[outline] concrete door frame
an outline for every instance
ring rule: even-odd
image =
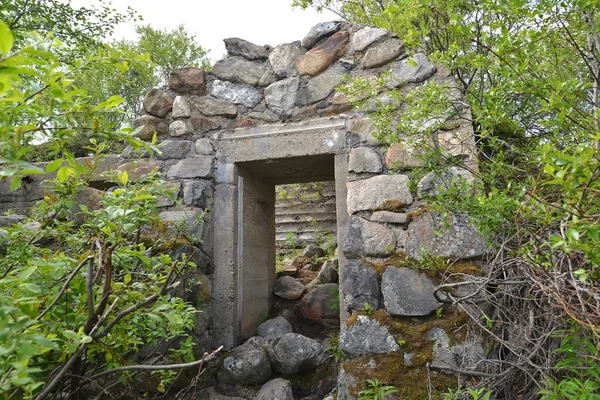
[[[243,301],[250,298],[259,303],[258,297],[264,296],[265,290],[271,290],[274,279],[274,236],[272,242],[273,271],[270,277],[257,278],[260,282],[255,297],[249,296],[242,268],[249,251],[245,250],[243,221],[252,221],[244,212],[245,194],[256,200],[268,203],[269,189],[253,190],[259,186],[257,180],[267,181],[266,186],[272,186],[273,230],[274,235],[274,184],[297,182],[304,177],[304,181],[321,180],[327,157],[333,159],[333,177],[336,183],[337,243],[343,242],[343,227],[347,216],[346,197],[347,153],[345,135],[347,121],[343,118],[331,118],[295,124],[238,129],[223,136],[219,142],[215,178],[216,176],[214,207],[212,215],[213,237],[212,250],[215,267],[211,302],[213,319],[212,328],[213,346],[233,347],[253,329],[247,320],[242,324]],[[318,168],[299,168],[306,160],[323,164]],[[295,164],[290,176],[283,171],[286,160]],[[268,258],[261,258],[260,252],[255,249],[253,262],[270,262]],[[265,164],[276,163],[274,168],[264,168]],[[340,266],[345,262],[340,251]],[[257,304],[254,312],[266,305]],[[263,204],[269,210],[270,204]],[[262,175],[258,180],[257,173]]]

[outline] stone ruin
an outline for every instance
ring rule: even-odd
[[[353,109],[347,96],[334,90],[346,76],[374,79],[387,70],[391,75],[389,89],[409,91],[431,80],[452,88],[459,111],[436,134],[445,154],[474,162],[474,140],[469,111],[448,72],[432,64],[423,53],[408,55],[401,40],[383,29],[330,21],[313,27],[303,40],[274,47],[259,46],[240,39],[226,39],[227,57],[217,62],[209,73],[193,67],[173,70],[166,87],[152,89],[144,98],[144,113],[133,122],[141,139],[150,140],[156,132],[162,154],[150,159],[129,149],[108,161],[136,178],[154,169],[161,171],[177,192],[181,205],[166,201],[160,216],[165,221],[187,220],[191,236],[196,237],[198,274],[210,287],[210,298],[194,330],[195,340],[201,351],[222,346],[233,350],[224,361],[221,379],[238,383],[265,384],[275,373],[287,375],[313,368],[323,362],[323,344],[277,327],[286,321],[268,322],[281,334],[266,338],[255,336],[263,315],[269,314],[274,301],[276,224],[276,185],[330,180],[334,186],[338,253],[339,283],[316,284],[311,291],[339,292],[339,349],[345,354],[338,380],[338,399],[356,398],[366,378],[377,378],[419,398],[412,385],[425,385],[425,365],[433,368],[433,385],[457,381],[443,370],[471,368],[484,351],[480,339],[467,332],[464,315],[438,301],[433,294],[438,278],[409,264],[425,253],[477,267],[477,260],[485,255],[486,244],[465,215],[452,215],[448,225],[426,206],[426,196],[444,188],[446,181],[457,178],[474,179],[466,170],[452,166],[444,176],[430,175],[412,183],[407,172],[422,165],[405,143],[386,144],[373,137],[375,125],[368,115],[376,109]],[[35,181],[11,195],[2,189],[0,208],[26,209],[28,205],[44,196]],[[287,385],[280,379],[267,383],[266,398]],[[328,305],[312,302],[316,322],[328,312]],[[402,112],[402,106],[383,91],[377,98]]]

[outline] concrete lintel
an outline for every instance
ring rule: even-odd
[[[333,117],[334,118],[324,118],[296,123],[291,123],[268,125],[264,125],[256,127],[244,128],[239,128],[229,133],[225,133],[221,140],[237,140],[260,137],[283,134],[307,132],[308,131],[338,129],[346,127],[346,119]]]

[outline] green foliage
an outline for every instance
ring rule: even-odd
[[[362,310],[366,315],[370,315],[373,313],[374,309],[372,305],[368,303],[365,302],[363,305]]]
[[[556,351],[562,358],[553,366],[566,375],[559,379],[548,378],[545,383],[545,388],[538,392],[542,400],[578,399],[585,400],[589,400],[600,399],[600,365],[598,361],[600,355],[600,351],[590,339],[577,333],[577,329],[573,328],[564,332],[556,332],[558,337],[561,337],[561,345]]]
[[[390,399],[393,394],[398,393],[398,390],[394,386],[384,385],[376,378],[372,380],[370,379],[366,380],[367,388],[359,393],[359,400],[386,400]]]
[[[50,0],[0,0],[0,20],[3,20],[12,31],[15,37],[15,46],[17,50],[29,45],[30,32],[35,31],[42,35],[51,34],[60,41],[65,43],[67,51],[62,52],[62,55],[75,59],[82,56],[91,48],[100,47],[102,41],[112,34],[116,25],[126,22],[134,22],[141,19],[129,6],[123,14],[113,9],[111,0],[98,0],[93,5],[82,7],[73,7],[70,1]]]
[[[337,336],[332,336],[329,338],[328,345],[325,350],[328,353],[334,358],[335,362],[339,362],[345,358],[345,354],[340,350],[339,345],[339,336],[335,335]]]
[[[502,1],[416,0],[354,2],[345,0],[296,0],[296,6],[332,9],[353,22],[367,22],[392,30],[403,40],[410,53],[424,52],[439,66],[437,79],[418,85],[403,85],[391,92],[385,85],[387,77],[384,73],[376,83],[363,78],[346,81],[340,88],[357,107],[370,106],[363,109],[375,122],[378,137],[391,143],[397,141],[420,150],[425,167],[411,174],[417,178],[429,171],[440,171],[451,165],[466,167],[477,177],[471,188],[455,181],[450,188],[427,199],[432,208],[444,216],[466,212],[499,252],[494,261],[487,266],[493,273],[494,286],[504,291],[503,280],[512,281],[504,268],[511,268],[513,276],[528,277],[523,285],[524,302],[531,301],[541,308],[558,310],[556,314],[543,313],[534,322],[502,320],[502,315],[520,315],[519,303],[506,301],[501,311],[475,322],[485,329],[506,329],[506,324],[527,326],[523,330],[540,332],[529,347],[510,346],[516,360],[531,359],[531,347],[544,348],[538,365],[544,365],[552,346],[548,339],[554,326],[578,326],[573,334],[559,333],[560,338],[573,336],[579,344],[591,341],[594,348],[599,348],[598,287],[600,280],[600,232],[598,227],[600,183],[600,5],[597,1],[579,0]],[[484,378],[482,384],[496,385],[491,398],[514,398],[523,396],[542,381],[548,382],[544,394],[550,398],[597,398],[595,366],[573,364],[568,369],[559,361],[557,370],[527,365],[527,377],[504,381]],[[457,151],[443,142],[447,135],[466,146],[466,151]],[[476,141],[470,144],[460,131],[473,127]],[[466,157],[472,151],[480,161],[478,166]],[[444,79],[445,71],[452,75],[453,80]],[[377,102],[383,95],[392,101]],[[423,265],[432,265],[425,256]],[[471,111],[462,107],[466,101]],[[396,105],[403,111],[396,114]]]
[[[7,25],[0,21],[0,172],[0,176],[10,180],[12,190],[18,190],[25,176],[44,173],[55,173],[56,178],[49,181],[45,197],[31,213],[37,224],[19,224],[6,228],[2,240],[3,255],[0,259],[0,398],[29,398],[61,391],[76,390],[94,380],[92,373],[131,364],[131,356],[142,347],[180,336],[184,338],[181,347],[170,353],[181,361],[189,361],[191,343],[186,333],[193,327],[195,307],[169,294],[179,285],[178,278],[184,267],[194,267],[190,262],[177,262],[162,252],[153,257],[153,249],[138,241],[143,230],[162,226],[157,215],[157,197],[169,192],[154,175],[132,183],[126,171],[114,175],[98,176],[97,167],[106,145],[96,139],[126,140],[137,149],[144,147],[152,153],[156,147],[138,140],[132,131],[106,119],[105,115],[120,114],[121,97],[115,95],[101,102],[91,102],[87,92],[74,85],[73,75],[107,62],[125,73],[128,69],[128,61],[110,56],[81,58],[71,65],[61,63],[54,52],[61,44],[30,35],[31,42],[14,51],[14,37]],[[108,180],[113,187],[110,192],[99,195],[100,209],[90,209],[75,199],[89,192],[88,182],[92,180]],[[65,146],[85,129],[93,133],[87,148],[94,158],[77,159]],[[35,151],[33,144],[42,139],[51,139],[54,159],[43,168],[30,162]],[[174,377],[169,373],[164,375],[162,385]]]
[[[331,300],[329,301],[327,305],[328,309],[333,310],[339,310],[340,306],[340,295],[339,290],[337,287],[333,287],[331,291],[336,296]]]
[[[284,246],[289,249],[295,249],[297,246],[296,235],[291,231],[287,231],[286,234],[286,238],[284,242]]]
[[[144,144],[135,138],[131,129],[118,127],[116,122],[108,121],[106,115],[118,115],[123,112],[118,107],[123,99],[118,96],[110,96],[107,101],[90,103],[88,93],[73,85],[73,75],[84,69],[94,68],[97,64],[110,63],[122,70],[127,71],[127,61],[110,57],[91,57],[80,60],[71,65],[61,63],[52,50],[61,45],[56,43],[48,43],[38,36],[31,36],[37,41],[33,44],[11,52],[13,44],[13,36],[4,23],[0,21],[0,47],[3,51],[0,55],[0,155],[1,176],[10,179],[12,190],[17,190],[21,185],[21,178],[26,175],[57,171],[59,179],[63,181],[71,175],[88,171],[86,167],[75,161],[73,154],[67,150],[68,143],[81,135],[112,140],[126,140],[138,149]],[[61,157],[65,162],[58,159],[48,165],[45,170],[29,164],[35,152],[34,143],[50,139],[49,150],[51,155]],[[101,150],[107,145],[99,144]]]

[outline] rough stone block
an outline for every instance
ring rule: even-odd
[[[258,104],[262,99],[262,94],[259,90],[252,86],[244,84],[237,84],[225,81],[216,80],[213,83],[211,90],[211,95],[218,98],[234,104],[241,104],[249,108],[252,108]]]
[[[466,259],[482,257],[488,248],[485,238],[475,228],[466,214],[454,214],[449,216],[448,227],[441,215],[437,213],[426,212],[413,217],[413,221],[409,224],[407,246],[407,252],[410,257],[420,258],[422,250],[429,252],[434,256],[452,259]]]
[[[300,42],[294,42],[292,43],[286,43],[278,46],[269,54],[269,61],[274,72],[278,78],[285,78],[295,76],[297,75],[296,64],[305,52],[305,50],[300,47]]]
[[[167,94],[161,90],[156,88],[152,88],[146,95],[143,102],[143,106],[145,111],[154,116],[162,118],[166,116],[172,109],[173,103],[173,99]]]
[[[206,92],[206,79],[205,72],[199,68],[178,68],[170,72],[168,83],[169,88],[180,94],[197,95],[204,95]]]
[[[344,303],[348,311],[363,309],[364,305],[368,304],[376,311],[380,305],[380,296],[379,285],[377,279],[377,275],[374,269],[360,260],[349,260],[343,267],[340,272],[344,295]]]
[[[212,178],[212,157],[204,156],[198,156],[183,160],[172,166],[167,173],[167,177],[170,179],[185,178]]]
[[[197,180],[193,181],[185,181],[183,189],[183,204],[197,207],[203,209],[211,208],[213,200],[213,192],[211,184],[209,181],[201,180]]]
[[[424,81],[433,75],[438,70],[429,60],[425,54],[421,53],[418,53],[413,55],[413,56],[398,62],[391,68],[391,73],[385,81],[385,85],[389,88],[395,88],[408,83],[419,83]]]
[[[180,120],[176,120],[169,125],[169,135],[173,137],[178,137],[183,136],[188,134],[192,131],[186,122],[187,121]]]
[[[386,154],[385,162],[388,169],[398,169],[420,167],[424,165],[424,160],[419,157],[422,153],[422,149],[413,149],[402,143],[396,142],[391,145]]]
[[[436,286],[431,281],[426,274],[418,271],[416,269],[403,267],[399,268],[389,266],[383,274],[381,288],[385,309],[391,315],[404,317],[409,316],[425,316],[430,314],[442,306],[442,303],[438,302],[433,295]]]
[[[265,99],[268,106],[274,113],[280,116],[289,116],[294,108],[296,96],[299,86],[301,80],[297,77],[292,77],[273,83],[265,89]]]
[[[387,256],[394,252],[396,245],[396,239],[393,231],[381,224],[368,221],[356,216],[350,216],[346,221],[344,242],[343,243],[343,251],[345,256],[350,259],[365,256]]]
[[[306,86],[300,88],[296,97],[296,104],[302,106],[315,103],[328,97],[334,89],[337,86],[342,82],[343,76],[350,72],[343,65],[336,64],[321,74],[310,80]]]
[[[410,179],[405,175],[381,175],[367,179],[347,183],[348,192],[347,199],[348,214],[352,214],[358,211],[369,210],[396,210],[412,203],[413,199],[408,184]]]
[[[349,154],[348,169],[349,172],[362,173],[380,173],[383,169],[380,157],[372,148],[366,147],[360,147],[351,150]]]
[[[339,303],[338,285],[333,283],[325,284],[315,285],[312,291],[305,295],[300,304],[299,309],[303,318],[319,322],[326,325],[333,325],[339,322],[339,308],[334,306]]]
[[[382,43],[370,48],[366,53],[361,62],[361,67],[366,68],[373,68],[384,65],[400,56],[404,51],[404,43],[400,40],[395,38],[391,38]]]
[[[260,46],[245,40],[238,38],[228,38],[224,40],[225,46],[228,54],[232,56],[239,56],[243,57],[248,60],[256,60],[267,59],[269,52],[266,46]]]
[[[162,154],[157,157],[160,159],[179,159],[187,157],[194,152],[194,144],[192,141],[182,140],[165,140],[160,143],[159,148]]]
[[[362,51],[370,45],[379,39],[387,35],[388,31],[382,28],[365,27],[354,33],[351,43],[351,46],[354,51]]]
[[[301,42],[302,47],[309,49],[313,47],[320,39],[332,34],[336,32],[341,29],[342,25],[342,21],[333,21],[329,22],[323,22],[313,26],[309,32]]]
[[[217,61],[211,70],[211,74],[212,74],[221,80],[232,81],[230,82],[241,83],[256,86],[266,71],[266,66],[260,63],[249,61],[243,58],[237,57],[230,57]]]
[[[190,106],[187,100],[182,96],[178,96],[174,99],[172,112],[171,116],[176,119],[179,118],[189,118],[191,114]]]
[[[135,119],[133,123],[133,129],[140,128],[140,129],[136,134],[136,136],[145,141],[151,140],[155,133],[155,131],[157,135],[166,134],[168,131],[168,123],[163,119],[159,118],[149,115],[144,115]]]
[[[235,118],[237,115],[237,107],[231,103],[208,96],[204,96],[202,97],[196,97],[192,99],[192,105],[201,113],[207,116],[224,116],[228,118]]]
[[[281,336],[288,333],[293,333],[293,327],[283,316],[279,316],[268,320],[258,326],[257,330],[257,334],[262,337],[267,338],[272,338]]]
[[[372,320],[366,316],[360,315],[355,323],[351,325],[340,336],[340,350],[349,355],[355,357],[371,354],[378,354],[394,352],[400,349],[394,338],[386,328],[380,325],[378,321]]]
[[[277,378],[270,381],[263,385],[255,396],[253,400],[294,400],[291,382],[287,380],[281,378]]]
[[[322,44],[308,51],[298,62],[296,66],[297,71],[301,74],[315,76],[319,74],[325,70],[336,61],[345,54],[348,46],[349,38],[349,34],[344,31],[333,34]]]
[[[198,139],[195,143],[195,150],[197,154],[202,155],[209,156],[214,154],[214,149],[210,140],[211,139],[205,138],[200,138],[202,139]]]

